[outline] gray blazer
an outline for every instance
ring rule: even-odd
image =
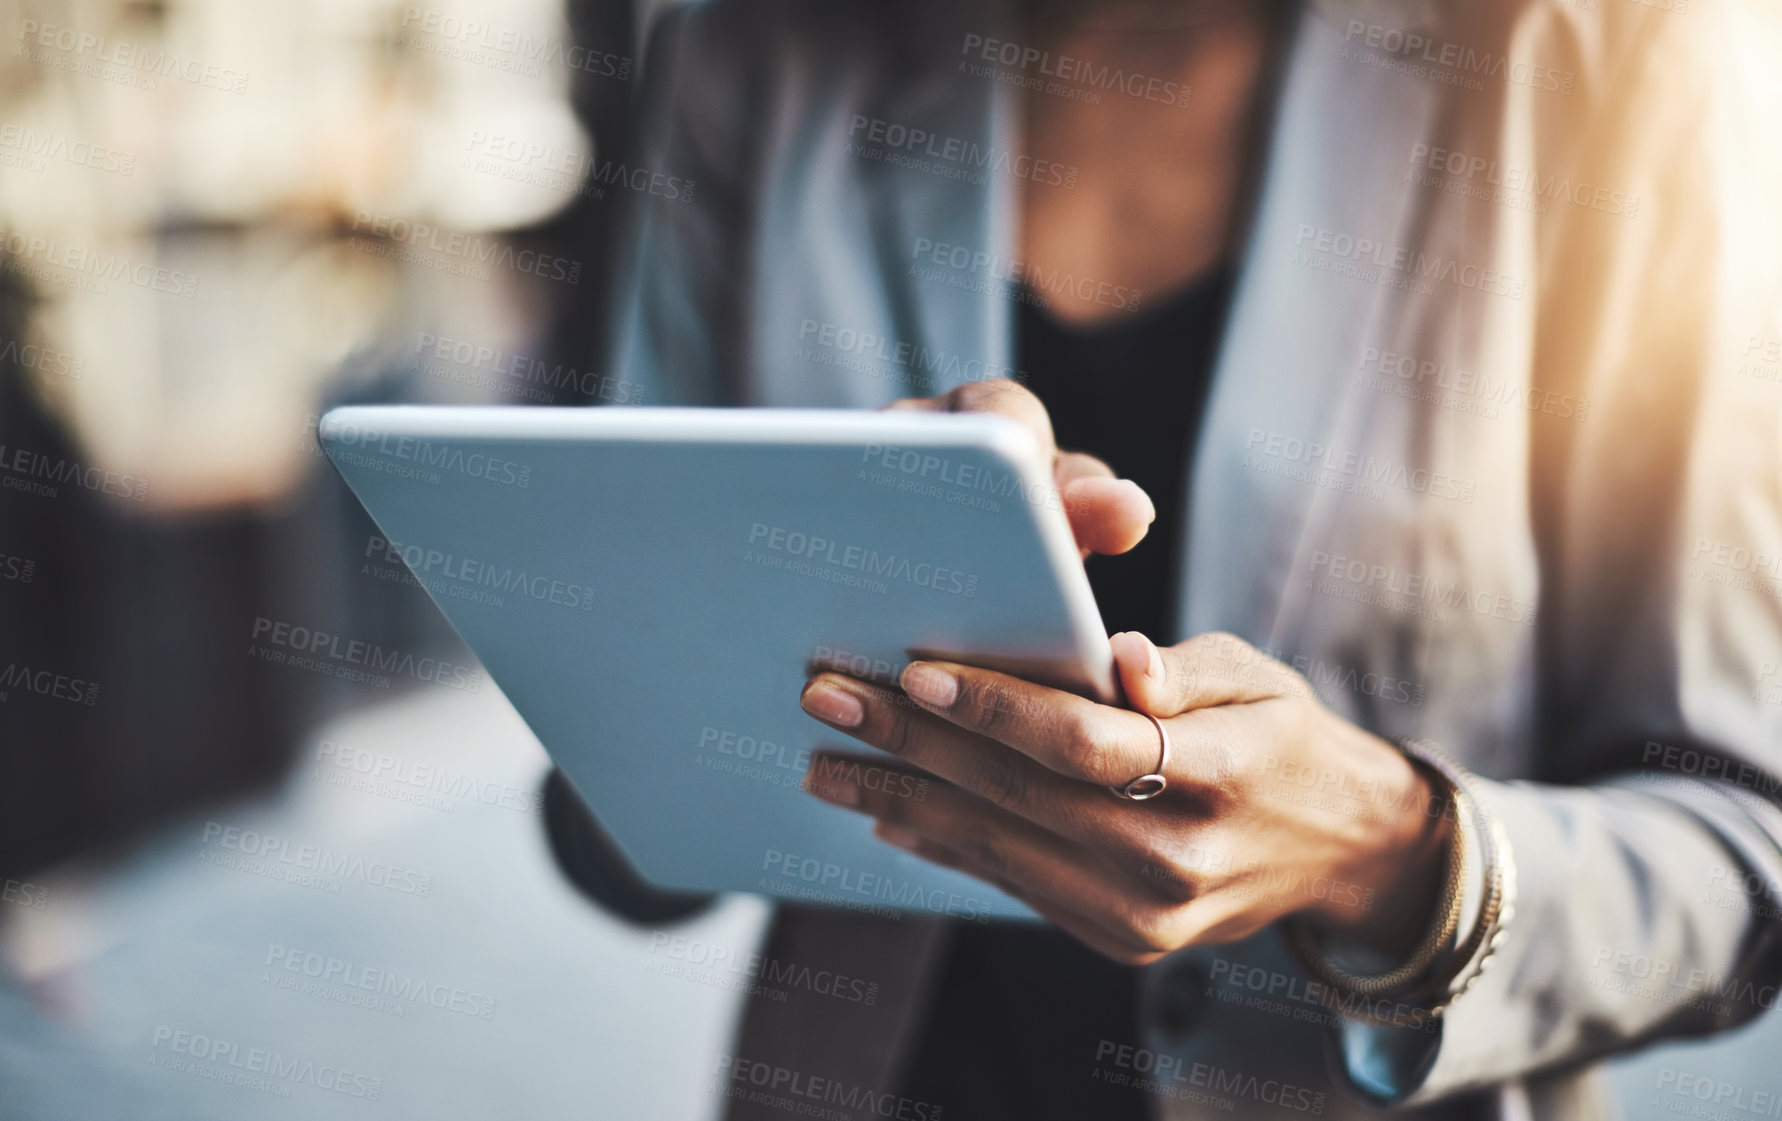
[[[1494,968],[1431,1031],[1386,1031],[1326,1017],[1270,932],[1241,944],[1176,954],[1148,970],[1144,1024],[1106,1054],[1083,1056],[1083,1077],[1146,1080],[1167,1117],[1363,1115],[1379,1104],[1427,1107],[1431,1116],[1591,1117],[1612,1110],[1587,1068],[1598,1057],[1746,1021],[1774,1002],[1782,969],[1782,815],[1776,808],[1782,728],[1782,397],[1774,198],[1752,153],[1773,150],[1739,77],[1740,8],[1697,0],[1683,13],[1613,0],[1590,12],[1546,0],[1482,3],[1358,0],[1307,5],[1290,48],[1260,193],[1191,477],[1178,635],[1227,629],[1300,669],[1334,711],[1383,735],[1435,739],[1481,776],[1484,800],[1507,827],[1520,872],[1518,911]],[[995,0],[900,5],[844,0],[713,0],[660,19],[646,66],[641,166],[692,182],[691,194],[640,194],[617,322],[614,370],[671,402],[869,407],[1007,371],[1012,361],[1010,277],[1020,176],[1069,189],[1069,170],[1008,159],[1018,128],[1020,65],[985,64],[966,44],[1021,38]],[[870,1010],[828,1000],[750,1011],[738,1050],[772,1052],[791,1069],[891,1091],[942,933],[917,919],[894,925],[802,914],[780,931],[807,956],[887,981]]]

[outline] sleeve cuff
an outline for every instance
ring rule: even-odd
[[[1367,1020],[1344,1018],[1337,1030],[1336,1053],[1344,1074],[1354,1090],[1366,1100],[1381,1105],[1397,1105],[1421,1088],[1440,1053],[1445,1017],[1433,1017],[1407,1006],[1396,1019],[1411,1026],[1394,1026]],[[1452,944],[1464,943],[1481,921],[1486,892],[1485,866],[1480,818],[1459,820],[1456,827],[1464,832],[1464,850],[1461,919]],[[1495,805],[1485,801],[1490,795],[1479,790],[1486,782],[1475,777],[1468,787],[1484,813],[1495,813]]]

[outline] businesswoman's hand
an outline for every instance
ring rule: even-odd
[[[902,692],[830,672],[808,681],[801,703],[816,718],[895,757],[845,757],[884,770],[923,772],[945,781],[926,784],[922,801],[899,795],[910,784],[846,780],[862,773],[827,751],[813,758],[805,786],[818,797],[876,818],[879,838],[994,884],[1111,958],[1143,964],[1184,946],[1236,940],[1288,914],[1300,914],[1391,952],[1408,950],[1431,920],[1445,867],[1449,820],[1431,813],[1428,784],[1393,746],[1326,711],[1300,676],[1231,635],[1206,634],[1164,650],[1131,631],[1112,637],[1120,677],[1135,713],[996,673],[941,661],[912,663],[901,675]],[[1165,792],[1145,802],[1127,801],[1109,791],[1157,768],[1159,733],[1143,712],[1160,717],[1172,740]]]
[[[1046,408],[1035,395],[1011,379],[968,383],[940,397],[903,399],[890,405],[888,409],[948,412],[988,412],[1006,416],[1028,427],[1039,443],[1043,455],[1051,461],[1055,486],[1083,557],[1093,553],[1108,555],[1124,553],[1140,543],[1156,514],[1149,496],[1133,481],[1118,479],[1104,462],[1087,454],[1058,450]]]

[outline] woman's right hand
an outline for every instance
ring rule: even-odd
[[[1156,514],[1152,501],[1136,483],[1119,478],[1103,461],[1083,453],[1058,450],[1047,410],[1035,395],[1012,379],[967,383],[940,397],[900,399],[887,408],[947,412],[982,412],[1003,414],[1029,427],[1052,464],[1055,485],[1082,556],[1121,554],[1133,548],[1143,539]]]

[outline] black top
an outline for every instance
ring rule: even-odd
[[[1133,480],[1153,498],[1159,516],[1142,543],[1122,557],[1092,557],[1086,567],[1109,634],[1137,629],[1161,644],[1174,643],[1175,572],[1183,537],[1185,482],[1231,287],[1230,269],[1221,267],[1149,308],[1081,329],[1060,322],[1024,291],[1017,332],[1017,367],[1027,372],[1027,385],[1048,408],[1059,449],[1086,452],[1107,462],[1120,477]]]
[[[1031,292],[1022,291],[1017,336],[1017,367],[1027,372],[1027,385],[1048,408],[1060,449],[1091,453],[1145,489],[1159,514],[1144,542],[1125,556],[1091,558],[1087,571],[1108,631],[1139,630],[1163,645],[1174,642],[1175,574],[1183,540],[1184,485],[1231,286],[1231,273],[1222,267],[1151,307],[1082,329],[1057,321]],[[947,1116],[983,1121],[1073,1116],[1108,1121],[1149,1117],[1149,1098],[1141,1092],[1093,1079],[1099,1042],[1138,1044],[1138,970],[1113,963],[1051,926],[959,924],[905,1086],[905,1096],[939,1105]]]

